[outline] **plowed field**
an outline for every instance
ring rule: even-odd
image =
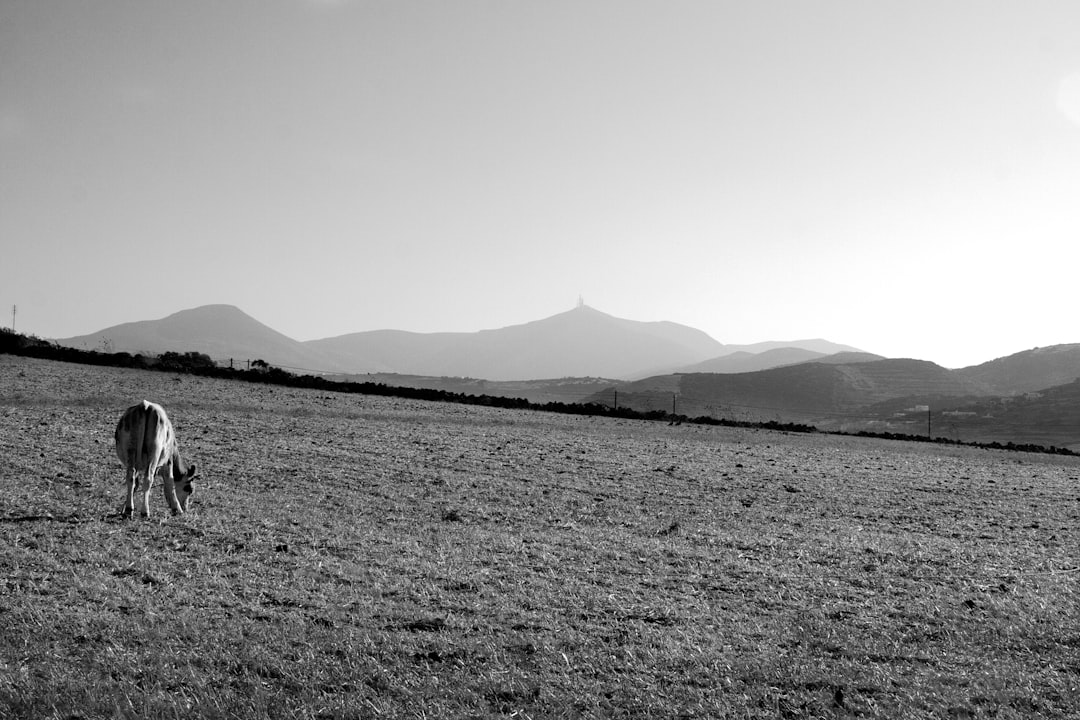
[[[1068,718],[1080,715],[1080,460],[1070,458],[876,440],[593,418],[329,393],[0,356],[0,716],[294,718],[419,717],[741,717]],[[166,406],[186,459],[200,467],[190,514],[173,518],[155,486],[149,518],[119,519],[123,473],[112,446],[112,431],[124,407],[145,398]]]

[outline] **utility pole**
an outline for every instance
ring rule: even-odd
[[[18,306],[13,304],[12,315],[12,322],[11,329],[14,334],[15,331],[15,319],[17,307]]]

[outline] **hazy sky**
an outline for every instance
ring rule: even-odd
[[[17,303],[16,330],[61,338],[210,303],[229,303],[300,341],[364,330],[469,331],[523,323],[587,304],[619,317],[691,324],[727,344],[820,337],[890,356],[924,358],[955,368],[1041,345],[1079,342],[1076,259],[1080,241],[1080,2],[1014,1],[632,1],[184,0],[4,0],[0,5],[0,324],[8,326]]]

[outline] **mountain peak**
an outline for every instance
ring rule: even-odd
[[[225,315],[251,317],[237,306],[229,304],[208,304],[192,308],[178,311],[166,317],[200,315]]]
[[[572,309],[562,313],[559,313],[551,317],[567,316],[572,315],[610,318],[615,317],[584,303],[580,303]]]
[[[261,359],[276,365],[302,369],[320,369],[326,367],[324,358],[296,341],[254,319],[238,307],[226,304],[211,304],[175,312],[161,319],[130,322],[112,326],[91,334],[58,340],[60,344],[80,348],[155,354],[168,351],[204,353],[219,363]]]

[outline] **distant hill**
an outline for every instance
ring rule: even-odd
[[[617,318],[584,305],[569,311],[529,323],[473,333],[415,333],[389,330],[362,332],[303,343],[331,360],[335,367],[349,366],[351,372],[390,372],[426,376],[455,376],[481,378],[493,381],[567,377],[631,377],[660,369],[692,363],[719,353],[723,346],[701,331],[671,322],[641,322]]]
[[[887,359],[883,356],[872,353],[857,351],[851,352],[840,352],[823,356],[807,362],[814,362],[834,364],[848,364],[866,362],[870,362]]]
[[[711,402],[720,402],[724,398],[735,398],[729,402],[806,412],[844,412],[892,398],[925,395],[959,396],[976,394],[979,388],[955,376],[948,370],[929,361],[905,359],[889,359],[863,363],[837,364],[813,362],[734,376],[685,375],[680,390],[688,396],[707,398]]]
[[[771,341],[745,345],[723,345],[721,353],[704,361],[681,367],[664,369],[664,373],[689,373],[702,372],[727,374],[757,371],[799,363],[818,360],[835,355],[845,356],[843,362],[854,362],[856,355],[861,355],[864,360],[877,359],[881,357],[847,346],[820,339],[789,341]]]
[[[750,372],[819,359],[827,356],[822,353],[797,347],[783,347],[756,353],[740,351],[714,358],[682,368],[678,371],[684,373],[723,373],[728,374]]]
[[[864,352],[859,349],[851,346],[835,343],[824,339],[816,338],[790,341],[770,341],[741,345],[725,345],[725,352],[746,352],[757,354],[787,348],[799,348],[818,353],[824,356],[844,352]]]
[[[1080,450],[1080,379],[1048,387],[1040,384],[1069,373],[1075,346],[1060,346],[1017,354],[966,370],[949,370],[928,361],[905,359],[884,359],[864,353],[842,353],[794,365],[753,372],[730,374],[693,373],[664,375],[627,383],[597,393],[589,400],[642,410],[676,410],[679,414],[754,421],[771,420],[809,424],[825,430],[892,432],[980,442],[1027,443]],[[1040,389],[1019,391],[1026,386]]]
[[[618,404],[641,409],[659,409],[671,405],[673,393],[678,395],[678,413],[692,416],[706,414],[744,419],[771,419],[782,417],[791,422],[801,417],[803,421],[851,412],[891,399],[920,396],[969,396],[979,394],[982,388],[931,362],[907,359],[883,359],[874,361],[845,364],[810,362],[748,373],[730,374],[693,373],[652,378],[620,385],[618,389]]]
[[[315,351],[259,322],[234,306],[218,304],[180,311],[161,319],[131,322],[113,326],[91,334],[56,340],[59,344],[75,348],[157,354],[168,351],[205,353],[219,363],[234,359],[239,363],[260,358],[279,366],[301,368],[321,368],[327,361]]]
[[[1080,344],[1064,344],[1024,351],[974,366],[955,370],[959,376],[982,383],[992,394],[1007,395],[1029,392],[1071,383],[1080,377]]]

